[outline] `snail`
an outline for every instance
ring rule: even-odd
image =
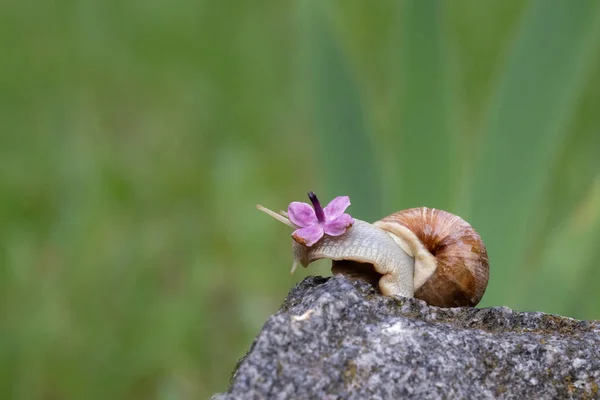
[[[275,212],[260,205],[256,208],[295,229],[292,235],[294,260],[292,274],[299,264],[305,267],[318,259],[332,259],[332,273],[340,273],[365,279],[377,285],[383,295],[390,296],[416,297],[431,305],[442,307],[475,306],[481,299],[487,286],[489,275],[489,263],[486,248],[479,234],[464,219],[445,211],[426,207],[412,208],[394,213],[371,224],[351,217],[343,212],[351,204],[347,196],[339,196],[323,209],[316,196],[311,191],[309,195],[313,208],[306,203],[292,202],[288,208],[288,212]]]

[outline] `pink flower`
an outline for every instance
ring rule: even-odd
[[[347,207],[351,204],[348,196],[340,196],[333,199],[323,210],[316,196],[312,191],[307,194],[313,205],[314,210],[309,204],[300,202],[294,202],[290,203],[287,214],[290,221],[299,228],[292,233],[292,237],[299,243],[309,247],[317,242],[326,234],[330,236],[339,236],[345,233],[347,229],[354,224],[354,219],[348,214],[344,213]]]

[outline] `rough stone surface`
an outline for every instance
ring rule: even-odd
[[[248,353],[238,364],[227,393],[216,395],[213,399],[405,399],[600,399],[600,321],[582,321],[536,312],[517,312],[505,307],[440,309],[415,299],[394,299],[379,295],[369,284],[336,276],[332,278],[309,277],[294,287],[279,311],[269,319]]]

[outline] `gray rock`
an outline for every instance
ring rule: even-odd
[[[268,320],[246,356],[238,364],[227,393],[216,395],[215,399],[443,399],[600,399],[600,321],[582,321],[536,312],[517,312],[505,307],[440,309],[415,299],[394,299],[379,295],[369,284],[337,275],[332,278],[310,277],[294,287],[279,311]]]

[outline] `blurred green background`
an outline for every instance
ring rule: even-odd
[[[505,305],[520,310],[537,310],[586,319],[600,319],[600,2],[594,0],[479,0],[432,1],[284,0],[245,1],[62,0],[5,2],[0,5],[0,322],[0,399],[192,399],[225,390],[232,368],[293,285],[309,274],[329,274],[326,262],[291,276],[290,230],[254,209],[257,203],[281,210],[313,189],[325,203],[336,195],[349,195],[354,203],[349,210],[357,219],[374,220],[401,209],[424,205],[454,212],[469,221],[485,239],[491,262],[490,284],[481,306]]]

